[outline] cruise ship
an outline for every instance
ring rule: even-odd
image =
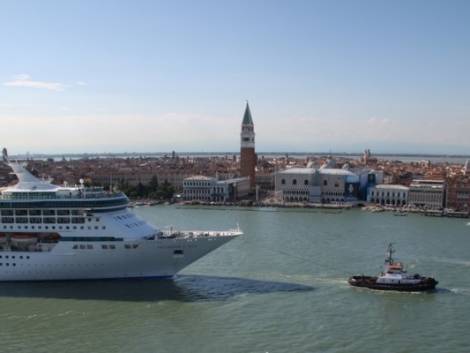
[[[239,229],[223,231],[190,231],[162,230],[146,222],[128,209],[129,200],[123,192],[107,192],[102,188],[85,186],[83,182],[74,187],[54,185],[51,181],[38,178],[31,174],[22,164],[10,161],[4,152],[3,159],[17,176],[18,182],[12,186],[0,188],[0,281],[28,281],[171,277],[190,264],[241,234]]]

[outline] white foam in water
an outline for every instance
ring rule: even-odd
[[[470,296],[470,289],[468,288],[451,288],[450,291],[455,294]]]
[[[447,258],[436,258],[433,260],[442,263],[452,264],[457,265],[466,266],[470,267],[470,260],[455,259]]]
[[[292,275],[286,275],[280,274],[281,276],[288,280],[294,281],[298,283],[314,285],[316,283],[322,283],[340,285],[348,285],[347,278],[341,278],[321,277],[317,277],[306,274]]]

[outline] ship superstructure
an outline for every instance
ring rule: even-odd
[[[100,187],[87,187],[82,183],[76,187],[53,185],[50,180],[45,180],[35,177],[20,164],[11,162],[4,156],[5,161],[17,176],[18,182],[12,186],[0,188],[0,281],[60,280],[144,277],[171,277],[188,265],[242,233],[238,230],[218,231],[163,231],[141,219],[128,209],[128,198],[121,192],[106,192]]]

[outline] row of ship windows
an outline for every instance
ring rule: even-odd
[[[15,255],[10,255],[12,256],[6,255],[3,257],[3,255],[0,255],[0,259],[4,258],[7,259],[12,258],[10,259],[15,259],[16,257]],[[17,257],[19,258],[20,259],[24,259],[22,258],[29,259],[30,259],[30,256],[28,255],[25,256],[21,255]]]
[[[97,230],[101,227],[97,226],[86,226],[88,227],[82,226],[54,226],[56,225],[48,226],[35,225],[27,226],[16,226],[10,225],[13,223],[11,222],[1,222],[4,223],[10,224],[9,226],[4,224],[2,229],[22,229],[26,230],[30,229],[32,230],[37,229],[41,230],[42,229],[54,229],[64,230],[62,229],[68,230],[72,229],[75,230],[79,229],[82,230],[86,229],[90,230],[94,229]],[[138,227],[146,223],[143,221],[133,223],[129,224],[125,224],[126,228],[131,228]],[[106,229],[106,226],[101,226],[102,231]]]
[[[38,266],[46,267],[57,266],[62,266],[60,267],[67,266],[77,266],[77,265],[67,264],[40,264],[42,265],[27,263],[20,263],[17,265],[22,266],[34,266],[36,270]],[[16,267],[17,264],[15,263],[4,263],[0,262],[0,267],[4,265],[8,267],[11,265],[11,266]],[[83,265],[78,265],[79,266],[98,266],[98,264],[85,264]],[[103,264],[100,265],[103,266]]]
[[[82,210],[71,210],[57,209],[59,210],[51,209],[43,209],[45,210],[37,209],[14,209],[16,210],[10,209],[0,210],[0,214],[3,216],[14,216],[12,215],[21,216],[28,216],[26,215],[35,216],[56,216],[54,215],[63,216],[70,216],[68,215],[77,216],[85,216],[87,215],[86,211]]]
[[[19,263],[19,267],[34,266],[34,271],[29,272],[27,273],[32,273],[43,272],[45,267],[46,269],[54,266],[55,267],[62,267],[67,266],[72,267],[89,267],[93,266],[95,267],[100,266],[104,266],[104,264],[95,264],[97,263],[91,264],[43,264],[37,265],[39,264],[23,263],[25,264]],[[4,266],[8,267],[13,266],[11,267],[16,267],[17,263],[4,263],[0,262],[0,267]],[[39,269],[39,272],[38,270],[38,266],[44,267],[42,268],[44,269]]]
[[[118,220],[122,220],[134,217],[134,215],[132,214],[125,214],[123,215],[119,215],[114,217],[114,219]]]
[[[12,263],[6,262],[7,263],[0,262],[0,267],[4,265],[7,267],[11,266],[16,267],[16,263]],[[134,249],[138,247],[138,244],[130,244],[126,244],[126,248],[129,249]],[[174,250],[173,253],[175,255],[184,255],[184,251],[179,249],[178,250]],[[115,249],[115,246],[111,244],[109,248],[110,249]],[[103,244],[102,246],[104,250],[108,248],[103,247],[107,245]],[[23,259],[23,256],[19,256],[20,259]],[[27,259],[31,258],[28,256],[26,256],[26,260]],[[8,254],[6,257],[5,255],[5,259],[8,259]],[[12,259],[15,259],[15,256],[12,256]],[[87,246],[89,245],[93,246],[91,244],[87,244]],[[2,258],[1,254],[0,256],[0,260]],[[87,249],[91,249],[89,248],[87,247]],[[81,246],[80,249],[82,249]],[[75,250],[75,245],[74,248]]]
[[[65,218],[45,217],[44,218],[38,217],[30,217],[29,219],[26,217],[17,217],[16,218],[10,217],[1,217],[1,223],[15,223],[24,224],[26,223],[39,224],[43,223],[48,224],[58,223],[63,224],[71,224],[69,223],[77,224],[81,224],[85,223],[85,218]]]
[[[141,221],[137,222],[129,224],[125,224],[126,227],[129,228],[137,227],[142,225],[145,224],[145,221]]]
[[[13,217],[13,215],[7,215],[9,216],[2,215],[1,221],[5,223],[46,223],[85,223],[86,219],[90,223],[94,220],[91,218],[87,219],[83,217],[57,217],[59,218],[53,217],[42,217],[30,216],[29,219],[26,215]],[[98,216],[95,220],[97,222],[101,221]]]
[[[34,226],[36,225],[28,226],[17,226],[9,225],[11,226],[3,225],[3,229],[16,229],[20,230],[22,229],[27,230],[31,229],[32,230],[39,229],[37,230],[47,229],[45,230],[51,229],[56,230],[54,229],[64,230],[62,229],[68,230],[72,229],[75,230],[79,229],[84,231],[85,227],[86,226],[54,226],[56,225],[48,226],[40,226],[42,225]],[[88,226],[86,228],[89,230],[93,230],[91,229],[97,230],[101,227],[97,226]],[[106,229],[106,226],[101,226],[102,231]]]
[[[123,214],[125,215],[120,215],[112,217],[116,220],[123,220],[130,219],[136,217],[132,214]],[[146,223],[143,221],[138,221],[133,223],[128,223],[124,224],[125,227],[130,228],[138,227]]]
[[[93,244],[74,244],[72,248],[72,249],[76,250],[78,249],[83,250],[88,249],[86,250],[90,250],[94,249],[94,248]],[[116,245],[114,244],[101,244],[101,248],[105,250],[110,249],[110,250],[114,250],[116,249]],[[138,248],[138,244],[124,244],[124,248],[127,249],[134,249]]]

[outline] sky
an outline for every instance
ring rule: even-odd
[[[372,0],[203,1],[86,0],[50,1],[0,0],[0,146],[7,146],[11,154],[36,153],[211,151],[230,152],[239,150],[241,119],[248,99],[255,124],[257,151],[312,152],[316,151],[357,152],[369,147],[372,152],[470,154],[470,1],[398,0],[394,1]]]

